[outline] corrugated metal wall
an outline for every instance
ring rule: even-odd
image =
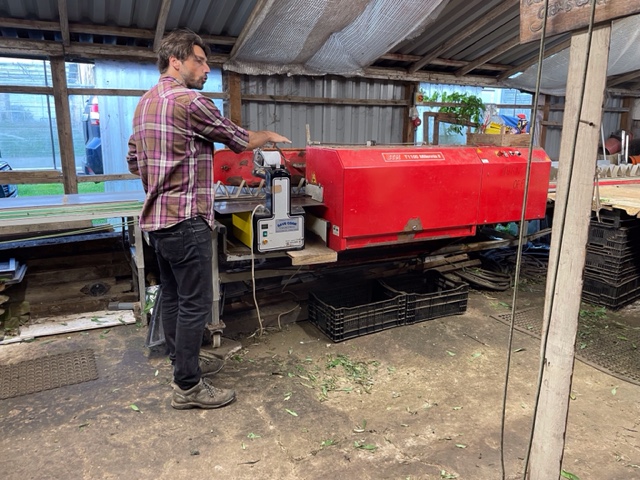
[[[359,100],[404,100],[406,85],[397,82],[359,79],[312,77],[259,76],[242,78],[242,94],[308,97],[315,99],[329,98],[334,99],[353,99],[354,105],[303,103],[260,102],[243,99],[242,112],[243,126],[251,130],[273,130],[286,136],[292,140],[294,147],[304,147],[306,143],[306,125],[309,125],[311,141],[318,141],[325,144],[364,144],[370,140],[374,140],[379,144],[397,144],[402,142],[402,133],[404,118],[407,111],[405,106],[359,106],[355,104]]]
[[[557,127],[547,127],[546,141],[544,147],[546,152],[552,160],[557,161],[559,158],[562,129]],[[613,112],[604,112],[602,123],[605,138],[608,138],[611,134],[619,129],[621,113]],[[550,110],[548,121],[562,123],[564,119],[564,110]],[[605,103],[605,107],[616,108],[622,107],[623,98],[618,97],[607,97]],[[550,97],[550,101],[551,105],[563,105],[566,101],[565,97]]]

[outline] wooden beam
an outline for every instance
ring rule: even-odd
[[[462,78],[456,76],[451,74],[445,74],[438,72],[432,72],[422,71],[411,74],[404,69],[397,69],[373,67],[363,68],[363,76],[367,78],[385,80],[412,81],[431,83],[455,84],[469,86],[499,86],[498,82],[495,77],[481,76],[474,76],[468,75]]]
[[[631,108],[633,105],[634,100],[628,96],[623,99],[623,108],[627,108],[627,111],[621,114],[620,121],[620,128],[628,132],[632,132],[633,123],[633,119],[631,113]]]
[[[224,73],[225,79],[225,89],[228,93],[228,98],[225,104],[225,115],[228,115],[231,121],[237,125],[242,125],[242,109],[241,76],[234,72],[227,71]]]
[[[542,117],[540,133],[540,147],[545,148],[546,142],[547,133],[548,131],[547,126],[543,123],[548,122],[550,110],[550,95],[544,95],[544,105],[542,111]]]
[[[18,171],[12,170],[14,171],[6,171],[0,172],[0,184],[39,184],[62,183],[63,179],[61,172],[54,170],[28,170]]]
[[[109,181],[132,180],[138,180],[141,178],[139,176],[128,173],[118,174],[96,175],[78,175],[76,180],[80,183],[97,182]]]
[[[10,85],[0,85],[0,93],[5,93],[28,94],[34,94],[53,95],[53,87],[26,86]]]
[[[629,72],[623,75],[616,76],[609,79],[607,83],[607,87],[612,87],[640,78],[640,70],[634,70],[636,71]]]
[[[530,55],[529,59],[518,65],[508,70],[507,70],[497,77],[497,81],[501,81],[509,77],[518,72],[522,72],[531,66],[538,62],[538,54],[539,53],[535,52]],[[551,48],[545,50],[544,55],[544,59],[559,52],[569,47],[571,43],[570,39],[562,42]]]
[[[258,0],[255,5],[249,17],[235,43],[229,56],[230,59],[234,59],[237,52],[246,41],[248,36],[259,24],[266,14],[267,10],[264,8],[273,0]]]
[[[52,41],[32,40],[12,39],[0,37],[0,55],[9,55],[13,56],[20,55],[45,57],[66,55],[67,58],[76,59],[89,59],[102,58],[119,60],[130,59],[137,61],[155,62],[158,56],[150,48],[102,44],[93,44],[73,42],[63,50],[62,44]],[[228,60],[228,55],[222,54],[215,54],[208,57],[208,63],[220,66]]]
[[[410,110],[414,103],[415,94],[420,89],[420,84],[416,82],[407,82],[404,86],[405,94],[404,96],[407,103],[403,117],[403,143],[415,143],[415,135],[417,127],[414,127],[412,120],[409,114]]]
[[[14,55],[21,54],[29,56],[36,56],[63,55],[63,47],[60,43],[52,41],[32,40],[15,39],[11,38],[0,37],[0,54],[7,55]]]
[[[359,99],[330,98],[326,97],[308,97],[285,95],[270,95],[244,94],[241,99],[246,102],[287,103],[322,104],[345,105],[372,106],[406,106],[412,104],[412,100],[403,99],[393,100]]]
[[[480,66],[484,66],[488,61],[498,56],[519,45],[519,38],[515,37],[505,42],[496,48],[486,54],[471,62],[454,73],[457,76],[463,76]]]
[[[61,34],[62,38],[62,42],[64,46],[70,46],[70,35],[68,13],[67,0],[58,0],[59,21]]]
[[[153,51],[156,52],[158,51],[163,37],[164,35],[169,12],[171,6],[172,0],[162,0],[157,22],[156,27],[153,46]]]
[[[575,352],[575,345],[581,301],[582,281],[592,204],[594,166],[596,161],[602,114],[601,108],[604,97],[611,28],[610,24],[593,30],[593,36],[588,56],[589,38],[588,31],[572,35],[569,70],[567,79],[565,121],[560,149],[558,179],[544,309],[543,342],[543,370],[539,400],[535,415],[529,480],[560,479],[564,447]]]
[[[63,178],[64,190],[65,194],[69,194],[78,193],[76,177],[75,157],[73,144],[72,129],[70,109],[68,98],[65,63],[64,57],[52,57],[50,61],[53,86],[57,128]]]
[[[381,56],[378,60],[382,61],[384,60],[411,63],[415,62],[421,59],[421,56],[413,55],[390,53]],[[467,66],[470,62],[451,59],[435,58],[430,63],[431,65],[455,67],[460,68]],[[482,69],[497,71],[503,71],[510,68],[504,65],[485,63]]]
[[[481,17],[470,25],[464,27],[462,34],[464,38],[468,38],[488,25],[493,23],[511,9],[519,5],[520,0],[504,0],[500,5]],[[453,38],[445,42],[408,68],[410,73],[414,73],[418,70],[427,65],[434,59],[441,56],[445,52],[460,43],[461,38],[458,34]]]
[[[78,33],[133,38],[152,40],[155,35],[155,31],[146,29],[100,25],[95,25],[76,23],[69,23],[69,29],[70,33]],[[0,28],[11,28],[31,30],[50,31],[60,31],[60,25],[55,22],[33,20],[6,18],[0,17]],[[208,35],[200,35],[203,40],[209,44],[224,45],[234,45],[237,39],[237,37]]]

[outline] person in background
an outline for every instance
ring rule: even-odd
[[[212,255],[212,235],[214,223],[214,185],[213,180],[214,142],[222,143],[236,153],[260,147],[268,143],[291,143],[289,139],[272,131],[250,131],[240,127],[221,115],[211,99],[195,91],[203,88],[210,70],[207,64],[208,47],[199,36],[190,30],[180,29],[166,35],[158,51],[158,65],[160,76],[158,83],[142,96],[136,108],[133,119],[133,132],[129,140],[127,160],[129,171],[140,176],[146,195],[140,218],[140,229],[149,233],[150,242],[157,255],[162,289],[162,323],[170,358],[174,368],[172,407],[177,409],[222,407],[232,402],[236,396],[234,390],[215,387],[208,377],[218,372],[225,363],[220,359],[210,360],[199,357],[203,332],[212,315],[213,301]]]

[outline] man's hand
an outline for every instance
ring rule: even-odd
[[[265,130],[261,131],[248,131],[249,135],[249,141],[246,150],[252,150],[263,146],[268,143],[286,143],[290,144],[292,143],[288,138],[281,135],[272,131]]]

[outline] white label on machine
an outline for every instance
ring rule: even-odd
[[[338,226],[334,225],[332,227],[332,233],[337,236],[341,235],[340,234],[340,228]]]
[[[286,232],[298,231],[299,227],[299,218],[291,218],[289,219],[276,221],[275,230],[277,233]]]

